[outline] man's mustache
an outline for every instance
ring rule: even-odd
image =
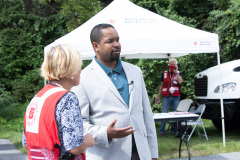
[[[117,51],[121,51],[121,48],[120,47],[116,47],[112,50],[113,52]]]

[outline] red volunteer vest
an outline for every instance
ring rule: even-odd
[[[55,109],[56,105],[59,100],[64,94],[68,92],[68,90],[48,84],[40,91],[39,91],[37,95],[33,98],[28,106],[26,111],[24,120],[25,132],[28,148],[28,159],[31,160],[36,159],[38,158],[34,158],[36,153],[35,153],[33,157],[33,151],[42,147],[44,147],[54,152],[54,160],[57,160],[59,157],[59,151],[61,151],[53,146],[56,144],[60,145],[57,126],[55,118]]]
[[[170,76],[172,75],[168,72],[170,71],[165,71],[163,74],[163,80],[162,95],[164,97],[168,97],[169,95],[169,90],[171,86],[174,87],[175,90],[174,91],[171,95],[174,96],[180,96],[180,86],[177,81],[177,78],[175,73],[174,72],[171,78]],[[179,73],[180,75],[180,70]]]

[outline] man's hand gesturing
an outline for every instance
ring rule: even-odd
[[[131,134],[136,130],[134,129],[130,129],[133,127],[131,126],[126,127],[124,128],[116,128],[115,125],[117,121],[116,119],[107,127],[107,131],[108,137],[109,139],[116,138],[122,138],[127,136]]]

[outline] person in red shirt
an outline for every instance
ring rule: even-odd
[[[172,108],[172,111],[176,111],[176,109],[180,101],[180,85],[181,85],[183,81],[182,77],[182,73],[179,71],[178,70],[177,60],[175,59],[170,59],[169,62],[169,70],[163,72],[161,79],[161,83],[158,95],[155,100],[155,103],[158,104],[160,103],[160,99],[162,95],[162,113],[166,113],[169,112],[170,106],[171,104]],[[160,128],[159,133],[160,131],[160,136],[164,136],[165,134],[165,122],[162,122]],[[175,132],[174,126],[173,128],[172,126],[170,132],[174,134]]]

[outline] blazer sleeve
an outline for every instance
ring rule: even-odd
[[[82,116],[83,121],[84,133],[85,134],[89,133],[90,134],[92,135],[95,141],[95,144],[98,145],[109,148],[111,145],[112,140],[108,140],[107,131],[107,126],[99,126],[91,124],[90,116],[91,104],[90,102],[87,94],[84,87],[84,82],[81,81],[80,85],[73,87],[72,91],[75,93],[78,98]]]
[[[155,124],[153,117],[153,115],[151,107],[148,96],[144,81],[143,76],[141,76],[142,86],[142,91],[143,97],[142,102],[143,108],[144,118],[147,134],[147,138],[150,150],[153,159],[154,158],[158,158],[158,149],[157,138]]]

